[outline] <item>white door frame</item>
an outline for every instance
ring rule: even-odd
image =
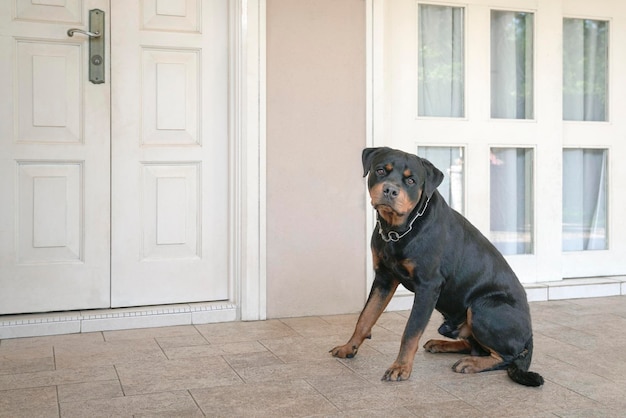
[[[231,216],[232,237],[230,271],[236,288],[234,294],[238,296],[236,302],[239,307],[241,320],[266,320],[266,178],[265,174],[266,158],[266,86],[265,82],[266,20],[266,0],[239,0],[235,6],[234,14],[235,40],[234,50],[237,55],[233,59],[236,81],[231,120],[233,132],[231,145],[232,165],[233,169],[230,175],[233,194]]]

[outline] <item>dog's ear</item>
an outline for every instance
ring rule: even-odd
[[[426,172],[425,182],[424,187],[424,191],[428,197],[432,196],[437,187],[441,184],[444,178],[444,174],[429,161],[423,158],[420,158]]]
[[[376,148],[365,148],[362,153],[363,175],[365,178],[369,173],[372,162],[375,156],[380,152],[389,149],[386,147],[380,147]]]

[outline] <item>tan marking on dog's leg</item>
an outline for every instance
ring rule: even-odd
[[[460,329],[460,334],[466,338],[471,335],[471,336],[482,348],[490,353],[488,356],[474,356],[462,358],[453,365],[452,368],[455,372],[462,373],[475,373],[490,370],[504,362],[501,355],[492,349],[482,344],[475,336],[473,332],[472,321],[473,312],[468,308],[466,321]]]
[[[371,294],[364,308],[359,317],[353,334],[349,341],[342,346],[338,346],[329,351],[333,356],[341,358],[351,358],[356,355],[360,346],[365,339],[371,337],[371,331],[374,325],[392,298],[399,283],[395,281],[386,295],[383,295],[379,289],[373,289]]]
[[[496,352],[492,352],[490,356],[477,357],[475,356],[465,357],[455,363],[452,367],[453,370],[458,373],[476,373],[484,371],[491,370],[495,367],[503,362],[503,360]]]
[[[460,338],[465,339],[469,337],[473,334],[472,323],[472,313],[471,308],[468,308],[467,311],[466,316],[466,320],[461,326],[459,329],[459,334],[458,338]]]
[[[466,340],[437,340],[433,339],[428,341],[424,346],[425,350],[432,353],[471,353],[471,347],[470,343]]]
[[[400,263],[405,269],[410,277],[413,277],[416,265],[414,261],[410,259],[404,259],[400,261]]]
[[[459,340],[440,340],[434,339],[429,341],[424,345],[424,349],[432,353],[470,353],[472,347],[467,338],[473,334],[472,327],[472,313],[471,308],[467,310],[466,320],[459,328],[459,334],[458,336]]]
[[[373,269],[376,271],[379,267],[381,258],[379,252],[372,248],[371,252],[372,252]]]
[[[421,332],[413,337],[405,341],[401,344],[400,351],[397,358],[388,370],[386,371],[381,380],[390,381],[398,381],[407,380],[411,374],[415,355],[418,349],[419,343],[422,334]]]

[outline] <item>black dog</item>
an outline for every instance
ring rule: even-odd
[[[348,342],[331,350],[333,357],[352,358],[365,338],[370,337],[372,328],[392,297],[399,283],[415,294],[413,305],[401,342],[400,350],[396,360],[385,373],[382,380],[406,380],[410,376],[419,340],[435,308],[444,315],[445,320],[438,333],[455,340],[430,340],[423,347],[431,353],[454,352],[471,354],[452,365],[453,371],[461,373],[473,373],[492,370],[507,369],[510,378],[521,385],[541,386],[544,380],[539,374],[529,371],[533,348],[531,321],[525,290],[502,255],[480,232],[463,217],[449,207],[436,189],[443,179],[443,174],[428,161],[417,156],[388,148],[368,148],[363,151],[362,158],[365,176],[369,174],[368,185],[372,203],[378,214],[378,222],[371,241],[375,278],[368,300],[358,320],[354,333]]]

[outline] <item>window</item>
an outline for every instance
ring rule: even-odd
[[[580,121],[607,121],[608,93],[607,85],[608,75],[608,22],[595,20],[565,18],[563,22],[563,116],[564,120]]]
[[[444,173],[445,177],[442,183],[438,188],[438,190],[448,204],[459,213],[464,213],[464,161],[463,159],[464,151],[463,147],[443,147],[427,146],[425,147],[418,147],[418,155],[428,160]]]
[[[563,154],[563,251],[573,251],[602,250],[607,249],[607,151],[600,149],[564,149]]]
[[[453,117],[464,117],[464,9],[459,7],[452,7],[429,5],[419,5],[418,16],[418,116]]]
[[[533,14],[530,13],[492,10],[491,15],[491,118],[519,119],[533,119]]]
[[[524,254],[531,254],[533,249],[533,150],[522,148],[491,148],[490,160],[490,235],[492,243],[505,255]]]

